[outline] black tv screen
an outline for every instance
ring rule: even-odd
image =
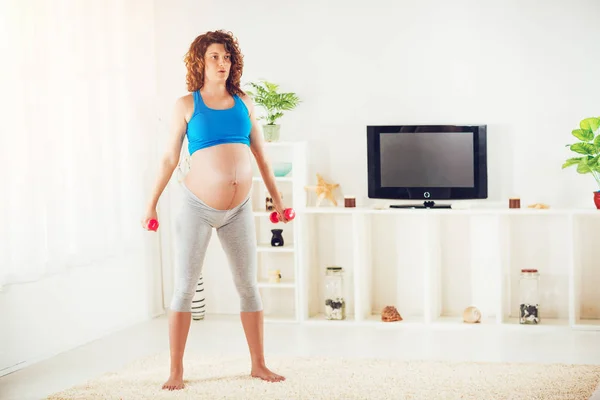
[[[368,192],[370,198],[399,199],[421,199],[425,200],[442,199],[470,199],[487,198],[487,170],[486,125],[469,126],[443,125],[399,125],[397,126],[367,126],[368,168]]]

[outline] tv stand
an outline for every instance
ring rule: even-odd
[[[422,205],[418,204],[406,205],[390,205],[390,208],[413,208],[417,209],[432,208],[452,208],[452,206],[448,204],[437,204],[436,205],[434,201],[424,201]]]

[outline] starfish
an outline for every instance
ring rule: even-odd
[[[318,182],[317,186],[305,186],[305,189],[315,191],[316,195],[318,196],[316,205],[318,208],[322,200],[326,198],[335,206],[337,206],[337,202],[334,197],[333,192],[334,189],[339,187],[339,184],[335,184],[326,182],[320,174],[316,174]]]

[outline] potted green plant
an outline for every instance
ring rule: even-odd
[[[572,130],[572,134],[575,138],[580,139],[578,143],[569,144],[565,145],[572,151],[580,155],[567,159],[562,166],[562,169],[573,166],[577,166],[577,172],[581,174],[591,174],[597,182],[599,190],[594,191],[594,202],[597,208],[600,209],[600,129],[600,117],[590,117],[580,121],[580,128]]]
[[[284,115],[283,111],[289,111],[295,108],[301,102],[296,94],[291,92],[283,93],[279,92],[279,85],[265,80],[259,80],[261,81],[248,83],[253,88],[246,91],[256,104],[262,107],[266,112],[266,116],[259,117],[258,120],[267,120],[263,127],[263,133],[266,141],[271,142],[278,141],[280,136],[280,126],[276,121]]]

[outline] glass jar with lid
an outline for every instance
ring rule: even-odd
[[[329,266],[326,268],[325,283],[325,316],[327,320],[343,320],[346,318],[345,309],[344,289],[343,268],[338,266]]]
[[[520,324],[538,324],[540,319],[539,312],[539,273],[537,269],[522,269],[521,271],[519,285],[519,320]]]

